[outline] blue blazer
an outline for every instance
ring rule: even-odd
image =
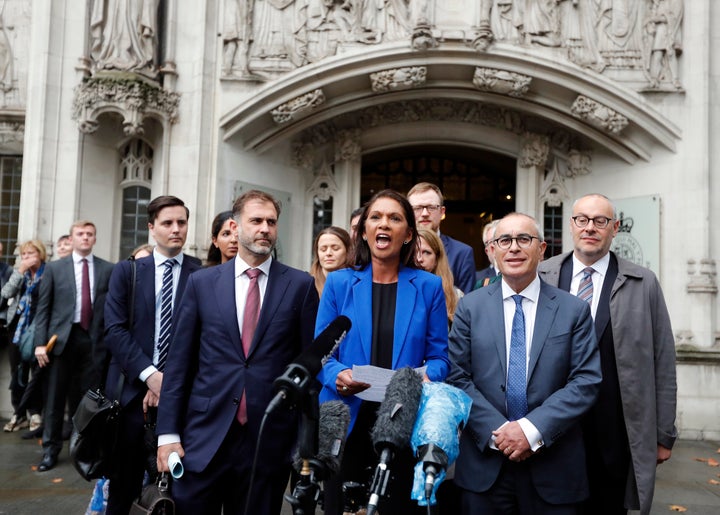
[[[112,356],[106,382],[106,393],[114,397],[120,373],[124,373],[126,377],[120,397],[121,404],[125,405],[138,395],[146,393],[147,387],[138,377],[142,371],[153,364],[155,325],[155,264],[153,255],[136,260],[136,277],[133,327],[128,330],[129,314],[129,301],[132,273],[132,263],[126,259],[116,265],[111,276],[109,290],[105,304],[105,341]],[[182,296],[189,275],[202,267],[200,261],[190,256],[184,255],[175,298],[176,311]]]
[[[255,445],[264,412],[273,395],[273,382],[302,350],[311,344],[319,297],[312,276],[273,260],[255,334],[247,358],[243,352],[235,296],[235,264],[233,260],[227,263],[198,271],[190,276],[180,305],[164,375],[158,412],[157,434],[179,434],[185,453],[182,464],[191,472],[203,472],[221,446],[236,416],[242,392],[246,390],[248,422],[247,437]],[[288,410],[281,410],[268,418],[263,431],[263,458],[257,466],[265,470],[275,470],[290,463],[290,451],[296,440],[297,414]]]
[[[476,273],[473,249],[468,245],[441,233],[440,237],[444,245],[449,262],[454,278],[454,285],[465,293],[472,291],[476,281],[475,277]]]
[[[600,359],[589,304],[542,281],[528,365],[527,399],[529,412],[526,417],[541,433],[544,444],[538,452],[527,459],[531,479],[540,496],[546,501],[553,504],[576,503],[586,498],[589,492],[586,474],[584,448],[579,419],[596,401],[601,380]],[[452,365],[448,382],[464,390],[473,400],[469,421],[461,436],[460,453],[456,463],[455,482],[464,489],[484,493],[495,483],[505,458],[502,453],[489,447],[492,432],[507,421],[505,391],[507,365],[505,331],[501,282],[497,282],[462,297],[457,308],[449,338],[449,352]]]
[[[401,267],[399,271],[394,329],[393,360],[393,369],[427,365],[427,376],[434,381],[444,381],[449,368],[447,349],[448,322],[445,299],[440,277],[417,269]],[[339,315],[345,315],[351,320],[352,326],[336,353],[325,364],[318,377],[323,386],[320,395],[320,402],[339,399],[348,404],[351,411],[351,431],[362,400],[354,396],[341,396],[337,393],[335,383],[337,375],[343,370],[353,366],[370,364],[372,343],[372,269],[370,265],[361,270],[344,269],[328,274],[318,312],[315,331],[317,335]]]

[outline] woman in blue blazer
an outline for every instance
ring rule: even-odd
[[[352,366],[370,364],[391,369],[426,366],[426,381],[444,381],[449,368],[447,349],[447,316],[445,300],[440,277],[417,269],[414,259],[418,239],[412,207],[403,195],[391,190],[385,190],[376,194],[366,205],[360,218],[355,239],[355,267],[328,274],[316,321],[316,335],[339,315],[346,315],[352,322],[352,327],[336,353],[331,357],[317,376],[323,386],[320,395],[320,402],[340,399],[350,407],[351,421],[340,474],[325,486],[325,514],[341,514],[343,510],[341,487],[344,480],[367,484],[377,460],[370,437],[379,404],[362,400],[355,395],[371,386],[352,380]],[[407,453],[398,455],[394,471],[398,472],[395,482],[388,487],[392,498],[382,500],[379,506],[380,513],[410,513],[419,507],[410,499],[413,459],[408,445]]]

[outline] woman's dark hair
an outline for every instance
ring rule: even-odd
[[[211,238],[217,238],[225,222],[233,217],[233,212],[228,210],[220,213],[215,217],[211,225]],[[220,249],[215,244],[211,242],[208,251],[206,265],[209,266],[219,265],[222,260]]]
[[[371,255],[369,246],[367,242],[364,238],[365,234],[365,223],[368,217],[369,210],[376,201],[382,198],[388,198],[394,200],[400,204],[407,222],[412,237],[408,243],[403,245],[400,254],[400,264],[410,268],[418,268],[415,259],[418,240],[418,236],[413,208],[405,196],[394,190],[390,189],[386,189],[375,194],[364,206],[362,213],[358,222],[358,226],[353,243],[354,243],[354,255],[353,259],[356,270],[363,268],[371,262]]]

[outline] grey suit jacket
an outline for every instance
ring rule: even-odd
[[[71,255],[56,261],[47,264],[41,281],[36,315],[34,321],[36,325],[35,346],[42,346],[47,344],[49,338],[54,334],[58,335],[57,341],[52,351],[52,355],[61,355],[66,345],[72,327],[77,295],[76,290],[74,266]],[[104,352],[103,341],[104,319],[104,305],[113,264],[93,255],[94,284],[93,316],[89,332],[94,345],[99,351]]]
[[[576,503],[587,497],[588,491],[580,418],[596,400],[601,379],[599,354],[588,303],[542,282],[528,366],[527,398],[529,411],[526,417],[541,433],[545,445],[527,460],[533,484],[541,497],[549,503]],[[501,281],[466,295],[460,300],[449,337],[449,353],[452,368],[447,381],[464,390],[473,400],[469,422],[462,434],[459,455],[456,465],[455,482],[463,488],[477,492],[488,491],[496,480],[505,457],[499,451],[489,448],[492,432],[507,421],[505,391],[507,365],[503,305]]]

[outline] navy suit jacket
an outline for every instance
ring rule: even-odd
[[[132,274],[132,263],[128,260],[118,263],[111,276],[109,290],[105,306],[105,341],[112,357],[106,383],[107,394],[114,396],[120,373],[125,374],[125,380],[120,397],[121,404],[125,405],[138,395],[146,393],[147,385],[139,379],[140,373],[153,364],[156,304],[155,287],[155,261],[152,255],[135,261],[136,267],[136,277],[133,327],[128,330],[130,297]],[[175,294],[175,310],[179,304],[188,278],[191,273],[201,268],[201,262],[195,258],[184,255],[177,290]]]
[[[450,365],[447,354],[447,310],[441,280],[438,276],[416,269],[401,267],[399,272],[394,327],[393,358],[393,369],[427,365],[427,376],[434,381],[444,381]],[[339,372],[354,365],[366,365],[371,363],[372,343],[372,270],[370,265],[361,270],[343,269],[328,274],[317,318],[316,333],[320,334],[338,315],[345,315],[351,320],[352,326],[336,353],[327,362],[317,377],[323,385],[320,395],[320,402],[338,399],[349,404],[351,411],[351,429],[362,401],[358,397],[339,396],[334,383]]]
[[[243,352],[235,299],[235,264],[233,260],[225,264],[201,270],[190,276],[178,311],[179,315],[165,368],[158,413],[157,434],[179,434],[185,453],[183,464],[188,471],[200,472],[205,469],[225,438],[236,416],[242,392],[246,390],[248,438],[255,443],[264,412],[273,395],[272,383],[302,350],[311,344],[319,297],[313,279],[308,273],[292,268],[273,260],[253,341],[247,358]],[[280,409],[268,418],[263,431],[263,458],[257,466],[270,471],[288,463],[297,431],[296,413]]]
[[[453,275],[454,279],[454,285],[465,293],[472,291],[476,281],[475,276],[476,272],[473,249],[468,245],[441,233],[440,237],[444,245]]]
[[[587,497],[589,491],[585,468],[584,446],[579,421],[596,400],[601,379],[599,354],[589,304],[547,283],[541,283],[527,373],[527,397],[529,413],[525,416],[541,433],[544,445],[526,461],[534,485],[540,496],[550,504],[576,503]],[[464,489],[483,493],[490,489],[497,478],[505,458],[503,454],[489,447],[493,430],[507,422],[505,390],[507,364],[505,330],[501,281],[467,294],[460,300],[449,337],[449,352],[452,365],[448,382],[464,390],[473,400],[469,422],[462,434],[459,457],[456,464],[455,482]]]

